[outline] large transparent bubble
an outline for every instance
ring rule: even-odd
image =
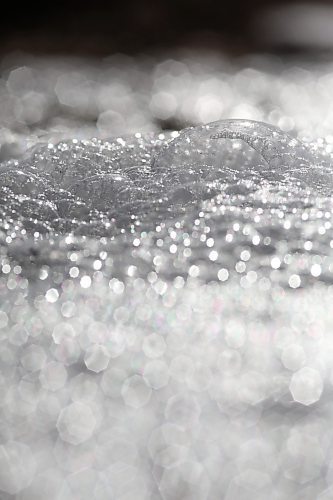
[[[122,227],[136,219],[146,219],[153,224],[160,220],[173,218],[206,200],[221,194],[226,197],[242,195],[247,196],[263,188],[272,190],[281,189],[310,188],[320,194],[329,194],[332,183],[332,171],[330,163],[307,145],[271,125],[254,121],[230,119],[183,130],[178,134],[137,136],[112,140],[70,141],[38,148],[21,161],[11,161],[0,165],[0,211],[14,219],[23,218],[27,229],[63,232],[73,230],[85,234],[112,233],[115,224]]]
[[[158,175],[162,176],[165,187],[170,188],[178,186],[178,193],[196,183],[201,183],[208,180],[217,181],[231,182],[237,178],[249,179],[258,178],[275,182],[283,180],[294,180],[301,181],[313,187],[327,185],[327,178],[323,174],[323,159],[318,159],[307,145],[272,125],[257,121],[236,119],[227,119],[183,130],[178,137],[170,142],[160,150],[154,158],[152,164],[152,171]]]

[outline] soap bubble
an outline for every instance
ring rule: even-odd
[[[283,364],[286,368],[290,370],[295,371],[299,370],[306,362],[306,355],[303,348],[300,345],[294,344],[288,346],[283,349],[281,356],[281,360]]]
[[[260,173],[261,179],[270,179],[273,173],[276,179],[282,179],[290,176],[302,180],[306,177],[309,183],[317,182],[317,172],[311,168],[315,160],[310,150],[303,143],[283,132],[279,128],[265,123],[248,120],[241,120],[231,119],[218,121],[209,124],[186,129],[176,138],[163,147],[153,161],[152,168],[162,177],[167,189],[173,189],[173,197],[177,195],[179,189],[189,188],[196,183],[202,183],[214,179],[222,181],[231,181],[230,172],[231,168],[238,172],[243,162],[238,152],[225,144],[226,140],[240,140],[250,147],[257,156],[255,166]],[[249,158],[254,154],[247,150],[246,154]]]

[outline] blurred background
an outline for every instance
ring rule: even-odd
[[[40,54],[48,53],[86,55],[106,55],[116,52],[134,54],[182,46],[211,47],[234,54],[269,48],[291,51],[318,46],[325,48],[331,48],[333,41],[333,33],[331,24],[333,16],[333,6],[331,0],[314,0],[306,3],[295,0],[176,0],[125,0],[121,1],[107,0],[70,0],[66,2],[58,1],[45,8],[41,8],[38,2],[27,2],[18,8],[16,2],[6,3],[7,15],[1,17],[1,52],[5,53],[15,50],[24,50]]]
[[[6,5],[6,14],[0,17],[0,160],[22,156],[27,149],[37,143],[75,137],[84,138],[96,136],[103,138],[139,132],[159,132],[230,117],[259,119],[276,124],[288,132],[307,137],[330,136],[333,126],[332,86],[333,82],[333,2],[326,0],[304,2],[287,0],[219,0],[119,1],[95,0],[91,2],[74,0],[66,2],[59,1],[42,8],[37,2],[18,6],[13,2]]]

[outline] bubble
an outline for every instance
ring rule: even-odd
[[[316,403],[321,397],[323,390],[323,383],[322,378],[319,372],[312,368],[308,367],[304,367],[299,370],[292,376],[289,388],[294,400],[306,406]]]
[[[306,355],[304,351],[303,347],[297,344],[293,344],[286,346],[283,350],[281,354],[281,360],[284,366],[288,369],[292,371],[296,371],[300,369],[306,362]]]
[[[52,335],[53,339],[56,344],[60,344],[65,340],[74,338],[76,335],[76,333],[73,327],[73,326],[68,323],[64,323],[60,322],[54,327]]]
[[[52,288],[53,289],[50,289],[46,292],[45,297],[48,302],[53,303],[57,301],[59,297],[59,293],[56,289]]]
[[[83,276],[80,281],[80,283],[83,289],[84,288],[89,288],[91,285],[91,280],[90,276]]]
[[[294,274],[292,275],[291,275],[288,282],[290,287],[292,288],[296,288],[300,287],[301,283],[301,279],[299,275]]]
[[[149,401],[151,397],[152,391],[147,385],[142,377],[138,375],[133,375],[125,380],[122,386],[121,391],[122,396],[125,404],[133,408],[137,409],[142,407],[146,405]]]
[[[227,280],[229,276],[229,273],[227,269],[222,268],[218,271],[217,275],[218,279],[223,282]]]
[[[77,445],[83,443],[91,438],[95,430],[96,424],[96,420],[90,407],[83,403],[79,402],[74,402],[61,411],[57,421],[57,429],[62,440],[73,445]]]
[[[104,346],[98,345],[93,345],[87,349],[85,354],[84,361],[88,369],[94,372],[99,373],[107,368],[110,360],[110,357],[108,351]]]
[[[258,164],[261,175],[265,176],[267,172],[267,166],[274,169],[276,173],[292,172],[295,176],[299,175],[297,170],[305,172],[311,181],[315,180],[315,176],[310,167],[315,161],[310,150],[300,141],[283,132],[277,127],[261,122],[251,120],[232,119],[217,121],[209,124],[190,128],[181,132],[179,136],[162,149],[153,163],[153,167],[163,172],[170,168],[175,174],[174,179],[183,184],[195,181],[199,181],[212,171],[222,172],[219,169],[223,147],[221,139],[236,139],[244,141],[260,155],[263,163]]]

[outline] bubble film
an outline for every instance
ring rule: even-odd
[[[0,356],[1,432],[0,455],[0,497],[6,500],[155,499],[300,500],[329,499],[332,495],[331,452],[333,355],[331,302],[333,298],[332,138],[303,136],[281,121],[282,128],[260,121],[251,113],[244,119],[225,119],[172,132],[154,132],[90,139],[77,137],[59,141],[52,139],[0,164]],[[25,91],[21,83],[39,75],[28,68],[10,72],[6,88],[20,96]],[[61,75],[55,88],[60,102],[82,109],[83,101],[75,104],[66,79],[78,77]],[[160,115],[172,109],[160,104],[161,96],[154,99],[152,109]],[[160,86],[167,71],[163,65],[154,69]],[[178,63],[178,74],[190,79],[185,63]],[[249,79],[245,70],[237,73],[240,87]],[[262,88],[273,77],[261,76]]]

